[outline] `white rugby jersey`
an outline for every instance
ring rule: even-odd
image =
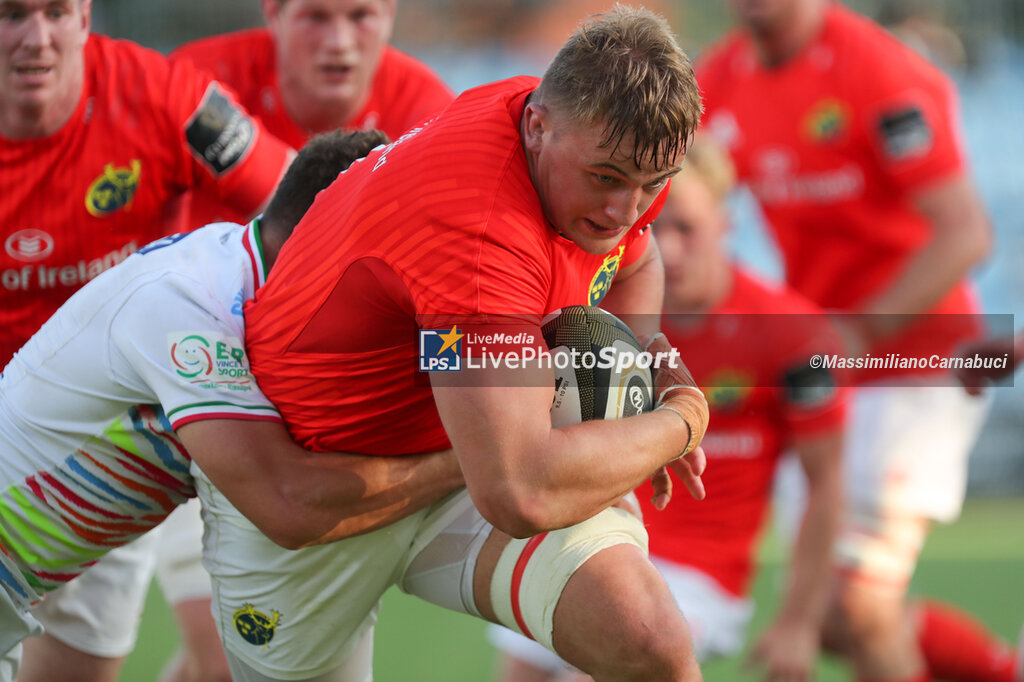
[[[191,421],[215,418],[281,420],[278,412],[257,388],[244,351],[243,304],[265,280],[256,222],[247,226],[223,223],[157,240],[90,282],[63,305],[12,359],[0,377],[0,581],[18,604],[29,606],[46,592],[72,579],[110,549],[128,542],[160,523],[178,504],[195,495],[189,457],[172,429]]]

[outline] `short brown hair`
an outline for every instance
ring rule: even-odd
[[[685,149],[698,124],[702,110],[700,95],[690,60],[680,47],[669,25],[662,17],[645,9],[616,5],[607,12],[595,15],[580,26],[558,53],[544,75],[537,94],[542,103],[555,105],[575,120],[590,124],[604,122],[607,130],[602,146],[618,147],[628,134],[634,135],[633,159],[639,167],[648,159],[659,169],[667,166],[672,158]]]
[[[365,156],[374,148],[388,142],[387,135],[377,130],[351,132],[340,129],[313,137],[298,153],[280,182],[263,215],[263,224],[268,228],[284,230],[288,235],[312,204],[317,194],[329,185],[356,160]]]

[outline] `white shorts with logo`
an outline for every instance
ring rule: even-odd
[[[382,595],[392,585],[432,603],[451,610],[478,616],[473,592],[475,561],[492,528],[477,511],[465,488],[383,529],[331,543],[290,552],[273,543],[247,520],[193,467],[203,507],[205,565],[213,579],[213,612],[236,680],[363,680],[372,677],[372,669],[353,670],[351,663],[375,625]],[[646,534],[637,518],[620,509],[608,509],[582,524],[524,541],[513,541],[509,546],[536,541],[533,553],[502,552],[525,570],[505,583],[500,560],[490,590],[498,617],[512,628],[519,622],[502,614],[515,612],[538,639],[550,642],[554,606],[571,573],[600,549],[627,541],[646,549]],[[516,604],[508,609],[510,593]]]
[[[129,544],[112,550],[86,571],[63,587],[49,594],[32,611],[48,634],[78,650],[95,656],[114,658],[126,656],[134,649],[141,615],[155,570],[166,599],[172,605],[186,599],[211,597],[210,579],[202,567],[202,526],[198,499],[193,499],[174,511],[161,525]]]
[[[700,570],[651,556],[651,560],[664,578],[690,628],[696,656],[700,663],[714,658],[734,656],[742,651],[753,612],[753,605],[750,600],[733,595],[725,590],[712,578]],[[527,662],[538,668],[554,673],[571,667],[555,654],[532,640],[501,626],[492,625],[487,628],[487,637],[494,646],[506,654]]]

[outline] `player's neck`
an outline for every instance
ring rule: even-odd
[[[366,94],[357,102],[352,103],[324,102],[311,97],[300,91],[282,86],[281,93],[286,109],[292,121],[311,136],[341,128],[347,127],[352,119],[358,114],[366,103]]]
[[[779,67],[801,52],[821,31],[828,6],[828,2],[797,3],[794,13],[784,21],[774,22],[770,25],[751,26],[749,28],[759,60],[763,66],[770,68]]]
[[[47,137],[59,131],[72,116],[77,108],[82,95],[83,75],[79,74],[70,86],[52,100],[41,105],[25,104],[0,100],[0,135],[10,139],[29,139]]]

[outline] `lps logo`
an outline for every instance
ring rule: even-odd
[[[419,371],[423,372],[446,371],[461,371],[461,340],[465,334],[459,333],[455,324],[451,330],[439,329],[424,329],[419,331]]]

